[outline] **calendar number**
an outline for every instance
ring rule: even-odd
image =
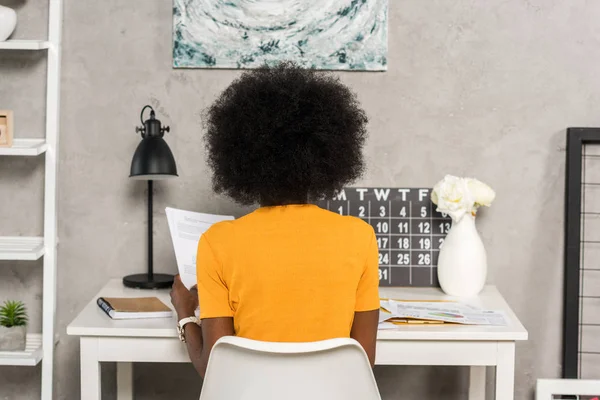
[[[439,258],[440,252],[453,225],[449,215],[438,210],[431,198],[432,188],[376,187],[346,187],[339,190],[334,196],[317,201],[318,206],[335,214],[356,217],[369,227],[376,242],[370,246],[377,246],[377,252],[379,283],[380,287],[395,286],[425,286],[438,285],[433,278]]]
[[[378,248],[382,249],[386,249],[387,247],[388,242],[388,238],[386,237],[379,237],[377,238]]]
[[[386,268],[385,270],[379,269],[379,280],[383,279],[387,280],[388,278],[388,271]]]
[[[398,225],[398,232],[401,233],[408,233],[408,222],[400,222]]]
[[[408,238],[399,238],[397,242],[398,244],[398,248],[401,249],[409,249],[410,246],[410,242]]]
[[[410,259],[409,254],[398,254],[397,260],[397,264],[400,265],[409,265],[410,263]]]
[[[380,233],[388,233],[389,227],[387,222],[379,222],[376,224],[377,232]]]
[[[418,265],[430,265],[431,263],[431,258],[429,254],[418,254]]]
[[[451,226],[449,222],[443,222],[439,224],[440,230],[440,232],[443,234],[447,234],[450,229]]]
[[[420,222],[418,225],[419,232],[422,233],[430,233],[430,223],[428,222]]]
[[[379,253],[379,264],[381,265],[385,265],[389,264],[389,255],[390,254],[386,253],[385,254]]]

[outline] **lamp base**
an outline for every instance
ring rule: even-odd
[[[172,287],[174,279],[174,275],[164,274],[160,274],[154,273],[151,279],[148,274],[136,274],[127,276],[123,278],[123,282],[124,286],[132,288],[147,289],[161,289],[168,288]]]

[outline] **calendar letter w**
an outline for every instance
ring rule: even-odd
[[[386,189],[374,189],[374,192],[377,200],[379,201],[383,200],[387,200],[390,192],[390,189],[388,188]]]

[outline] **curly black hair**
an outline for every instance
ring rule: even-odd
[[[241,204],[259,204],[265,206],[305,203],[331,197],[345,185],[359,178],[364,170],[362,148],[367,136],[366,126],[368,119],[353,92],[331,73],[301,68],[290,61],[245,72],[220,94],[205,115],[206,132],[205,136],[209,165],[213,172],[213,187],[216,192],[225,194]]]

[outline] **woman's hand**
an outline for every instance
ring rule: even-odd
[[[197,287],[193,286],[189,291],[183,283],[179,275],[175,275],[174,282],[170,293],[171,301],[178,316],[178,320],[195,315],[195,311],[198,307],[198,298]]]

